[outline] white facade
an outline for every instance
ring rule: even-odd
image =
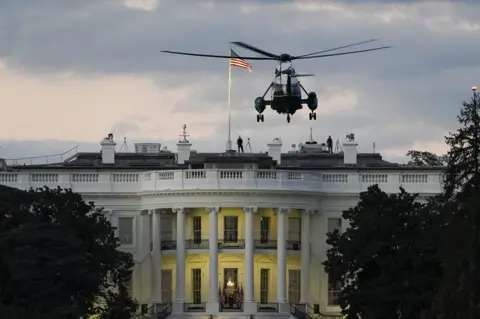
[[[339,313],[339,307],[332,304],[327,276],[322,265],[326,257],[326,234],[333,226],[345,229],[349,226],[340,220],[342,211],[357,204],[359,192],[365,191],[370,185],[377,184],[387,192],[397,192],[400,186],[409,192],[427,196],[440,193],[442,185],[442,171],[422,170],[400,167],[393,169],[323,169],[319,171],[240,169],[183,169],[154,171],[106,169],[86,169],[72,171],[52,168],[39,168],[33,171],[19,168],[7,172],[0,172],[0,184],[25,189],[46,186],[68,188],[83,195],[85,199],[105,208],[121,239],[123,249],[132,253],[136,263],[132,279],[132,294],[142,304],[164,304],[160,308],[171,302],[174,316],[224,316],[237,317],[251,314],[269,316],[290,316],[290,303],[310,305],[305,307],[310,312],[319,309],[323,313]],[[243,303],[240,309],[231,309],[227,312],[219,306],[225,297],[227,305],[232,291],[238,295],[241,287]],[[355,156],[349,156],[347,164],[355,164]]]

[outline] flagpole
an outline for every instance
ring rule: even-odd
[[[227,147],[227,151],[231,151],[232,150],[231,131],[231,91],[232,81],[231,77],[232,69],[230,59],[228,61],[229,66],[228,83],[228,134]],[[229,56],[231,56],[231,45],[230,43],[229,50]]]

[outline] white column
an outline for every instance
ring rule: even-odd
[[[244,311],[247,313],[252,313],[257,311],[257,309],[254,297],[254,230],[254,215],[257,211],[257,207],[244,207],[243,209],[245,213],[245,264],[244,307]]]
[[[173,312],[178,313],[183,313],[183,305],[185,302],[185,267],[186,259],[185,236],[185,212],[184,208],[173,208],[172,210],[177,216],[177,223],[176,244],[177,248],[176,253],[176,296],[173,308]]]
[[[277,230],[278,234],[277,243],[277,301],[279,304],[279,312],[285,312],[289,309],[285,306],[287,302],[286,279],[286,214],[291,210],[288,208],[279,208],[277,211]]]
[[[218,294],[219,284],[218,257],[218,214],[221,208],[217,207],[207,207],[206,210],[209,215],[210,222],[209,247],[209,298],[208,302],[206,306],[206,312],[209,314],[214,314],[219,312],[219,298]]]
[[[160,216],[160,212],[155,210],[148,211],[152,216],[152,243],[151,260],[152,282],[152,304],[162,303],[161,296],[161,233]]]
[[[311,210],[304,210],[302,215],[301,232],[301,279],[300,286],[301,290],[300,295],[300,304],[309,304],[309,294],[310,282],[309,284],[310,276],[310,215],[314,212]]]

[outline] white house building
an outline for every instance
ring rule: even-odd
[[[311,140],[298,148],[285,152],[279,138],[268,144],[266,153],[202,153],[191,150],[192,144],[185,139],[179,142],[177,153],[162,149],[158,143],[137,145],[135,153],[116,153],[116,144],[111,134],[101,142],[101,151],[97,153],[79,153],[59,163],[36,165],[7,165],[0,174],[0,184],[25,189],[45,186],[70,188],[98,206],[104,207],[117,230],[123,249],[132,253],[135,260],[129,292],[145,309],[153,307],[161,317],[249,318],[253,316],[303,319],[306,312],[315,317],[338,315],[338,284],[329,280],[322,263],[326,258],[326,233],[336,228],[344,229],[349,226],[340,218],[342,211],[357,204],[359,192],[376,183],[386,192],[397,192],[400,185],[410,192],[418,192],[423,197],[441,192],[442,170],[437,168],[416,168],[387,162],[377,153],[357,153],[357,145],[352,139],[344,143],[341,152],[329,153],[325,147]]]

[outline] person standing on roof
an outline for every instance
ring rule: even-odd
[[[333,153],[333,142],[331,137],[330,134],[327,140],[327,144],[328,150],[329,153]]]
[[[240,135],[237,140],[237,143],[238,153],[244,153],[243,142],[243,140]]]

